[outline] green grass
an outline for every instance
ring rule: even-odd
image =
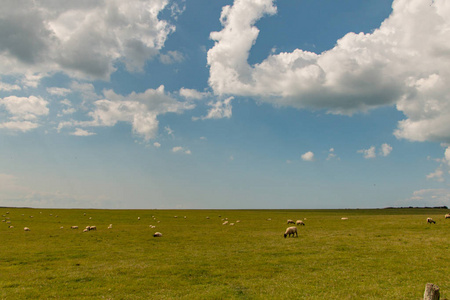
[[[0,299],[256,299],[422,299],[426,282],[437,284],[441,290],[441,299],[450,298],[450,219],[443,219],[448,210],[432,209],[347,210],[72,210],[0,208],[0,214],[10,218],[12,229],[0,222]],[[303,219],[307,225],[299,227],[299,238],[283,238],[287,219]],[[85,233],[81,230],[88,225],[96,225],[98,230]],[[233,226],[221,225],[225,217],[230,223],[241,220]],[[426,217],[433,217],[438,223],[431,225],[426,223]],[[164,233],[162,238],[151,237],[156,230]],[[78,225],[80,229],[70,230],[71,225]],[[148,228],[150,224],[157,225],[155,229]],[[31,231],[22,231],[26,225]],[[109,224],[113,224],[113,229],[107,229]]]

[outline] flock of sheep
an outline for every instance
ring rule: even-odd
[[[298,237],[298,232],[297,225],[298,226],[305,226],[305,223],[301,220],[294,221],[290,219],[286,221],[288,225],[292,224],[296,226],[287,227],[284,234],[284,238],[289,237]],[[1,215],[3,216],[2,222],[8,223],[8,228],[15,228],[11,223],[10,219],[7,215],[9,215],[9,212],[6,212],[6,215]],[[222,225],[233,225],[240,222],[240,220],[235,221],[235,223],[229,223],[228,218],[222,218]],[[93,230],[97,230],[97,226],[92,225],[84,227],[83,232],[88,232]],[[432,224],[436,224],[436,221],[429,217],[427,219],[427,223]],[[162,237],[162,232],[155,232],[152,237]],[[446,219],[450,219],[450,214],[447,214],[443,217]],[[24,227],[24,231],[30,231],[30,227]],[[74,225],[75,226],[71,226],[71,229],[78,229],[78,226]],[[348,217],[342,217],[341,220],[348,220]],[[156,228],[156,225],[149,225],[150,228]],[[106,228],[111,229],[112,227],[112,223]],[[152,215],[152,219],[156,221],[156,217]],[[178,216],[174,216],[174,218],[178,218]],[[188,217],[184,216],[184,217],[185,220]],[[209,215],[206,219],[210,219]],[[142,218],[138,217],[137,219],[139,220]],[[62,225],[59,229],[63,229]],[[31,215],[30,218],[34,218]],[[272,219],[266,219],[270,221]],[[157,221],[158,224],[161,221]],[[83,215],[86,216],[86,213]],[[91,217],[88,218],[91,219]]]

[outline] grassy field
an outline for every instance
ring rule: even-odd
[[[0,214],[5,222],[0,223],[0,299],[257,299],[422,299],[426,282],[437,284],[441,290],[441,299],[450,298],[450,219],[443,219],[448,210],[440,209],[321,210],[81,210],[0,208]],[[299,226],[299,238],[283,238],[287,219],[303,219],[307,226]],[[96,225],[98,230],[83,233],[82,229],[88,225]],[[426,224],[426,217],[433,217],[437,224]],[[164,236],[156,239],[151,235],[158,230]],[[221,224],[226,217],[234,226]],[[79,225],[79,230],[70,229],[71,225]],[[24,226],[31,228],[28,232],[23,231]]]

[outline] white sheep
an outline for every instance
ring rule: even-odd
[[[84,232],[88,232],[90,230],[86,228],[82,231]]]
[[[289,234],[289,238],[292,234],[293,237],[297,236],[298,237],[297,227],[288,227],[285,232],[284,237],[285,239]]]
[[[287,219],[287,224],[295,224],[295,222],[293,220],[289,219],[288,221]]]
[[[71,226],[71,229],[78,229],[78,226]]]
[[[433,224],[437,224],[436,223],[432,218],[427,218],[427,223]]]
[[[112,225],[111,223],[108,227],[108,229],[112,229]]]
[[[228,221],[226,221],[221,224],[224,225],[228,224]]]
[[[162,237],[162,233],[158,232],[155,232],[153,236],[154,237]]]
[[[342,217],[341,220],[348,220],[348,218],[346,217]]]
[[[26,227],[24,227],[24,231],[30,231],[30,228]]]
[[[305,223],[301,220],[297,220],[296,223],[296,225],[300,225],[305,226]]]
[[[139,220],[140,220],[140,217],[136,218]]]
[[[89,226],[89,230],[97,230],[97,227],[95,226]]]
[[[450,218],[450,214],[446,214],[445,217],[445,219]]]

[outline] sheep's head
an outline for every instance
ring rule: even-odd
[[[286,232],[284,235],[284,238],[288,237],[287,236]]]

